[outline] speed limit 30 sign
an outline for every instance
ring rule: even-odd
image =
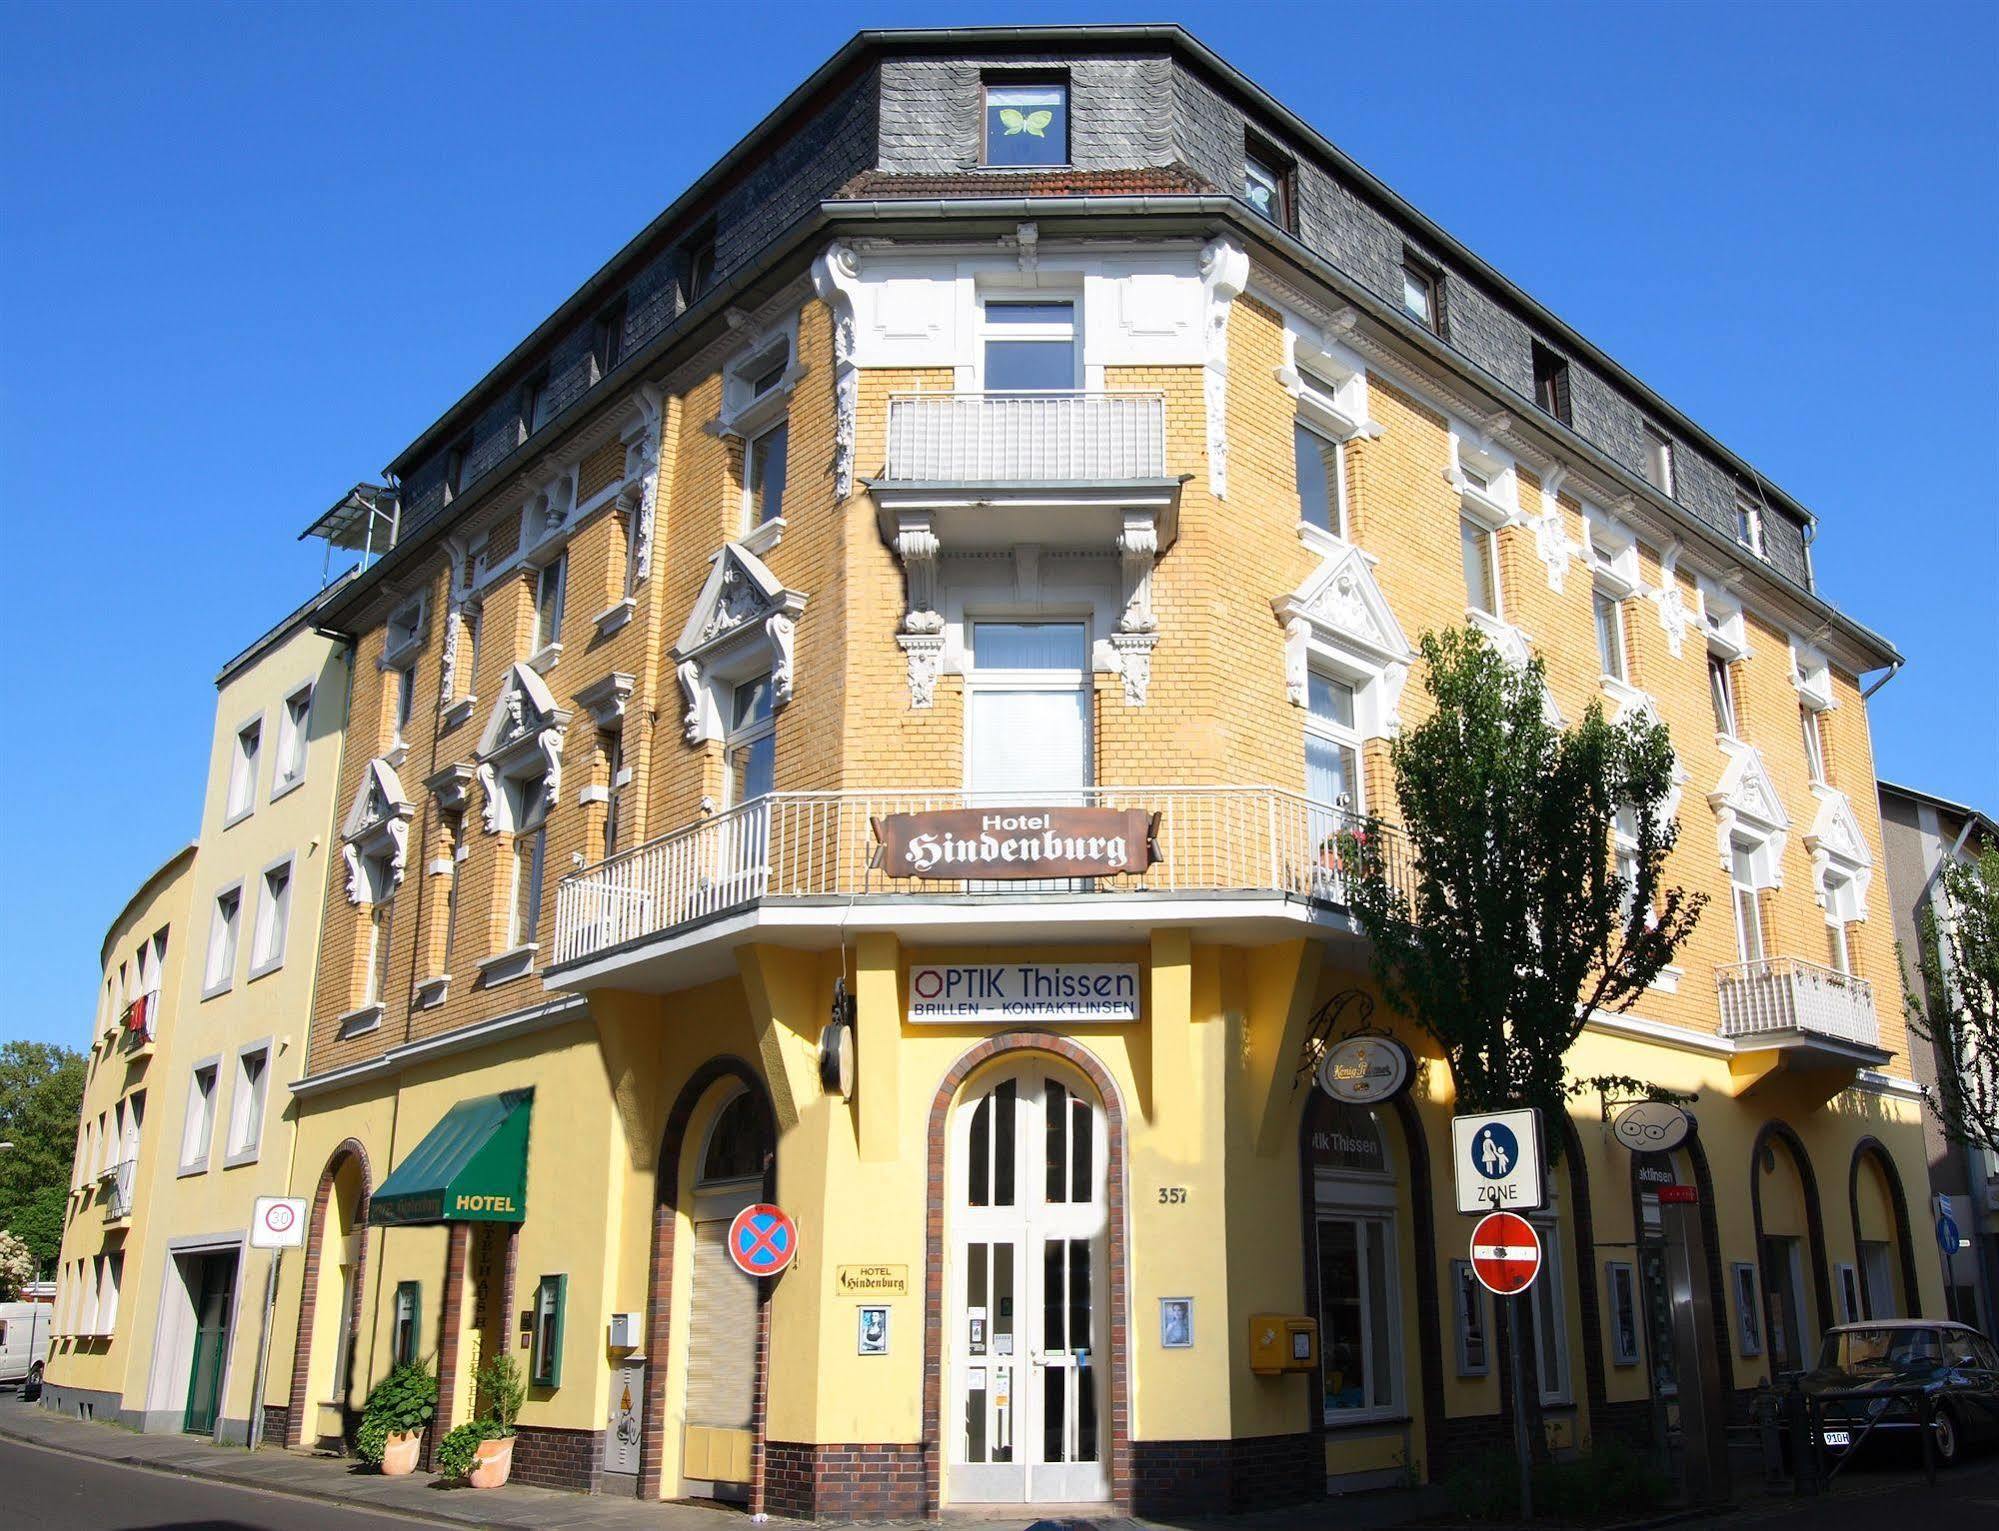
[[[276,1249],[301,1245],[304,1241],[307,1203],[303,1198],[266,1196],[256,1198],[250,1240],[251,1247]]]

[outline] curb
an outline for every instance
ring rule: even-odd
[[[248,1481],[223,1472],[203,1470],[132,1455],[91,1451],[54,1443],[13,1431],[0,1423],[0,1438],[12,1444],[76,1459],[148,1471],[192,1481],[218,1483],[253,1492],[372,1512],[426,1526],[457,1525],[475,1529],[492,1523],[464,1521],[425,1515],[398,1507],[316,1489]]]

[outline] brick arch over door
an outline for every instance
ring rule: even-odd
[[[1784,1120],[1773,1118],[1760,1128],[1752,1147],[1749,1175],[1759,1286],[1766,1299],[1772,1289],[1766,1260],[1761,1191],[1761,1165],[1765,1149],[1775,1142],[1782,1142],[1800,1182],[1806,1213],[1806,1230],[1811,1259],[1811,1283],[1816,1311],[1816,1327],[1821,1332],[1832,1323],[1834,1312],[1820,1198],[1811,1160],[1798,1133]]]
[[[1882,1142],[1871,1135],[1861,1139],[1855,1148],[1849,1171],[1849,1209],[1857,1261],[1861,1232],[1859,1197],[1859,1181],[1864,1161],[1873,1159],[1887,1187],[1893,1219],[1898,1262],[1910,1318],[1922,1317],[1915,1255],[1908,1207],[1902,1180],[1891,1156]],[[1871,1320],[1873,1298],[1863,1273],[1860,1284],[1863,1302],[1863,1315]]]
[[[924,1315],[923,1439],[926,1513],[934,1517],[942,1504],[942,1349],[944,1298],[943,1244],[948,1126],[951,1110],[962,1086],[975,1071],[1003,1056],[1043,1053],[1080,1069],[1100,1097],[1107,1119],[1106,1197],[1110,1318],[1110,1478],[1113,1507],[1124,1512],[1130,1507],[1132,1488],[1129,1418],[1125,1116],[1117,1087],[1093,1054],[1066,1038],[1039,1032],[1007,1032],[988,1037],[968,1050],[941,1080],[930,1110],[927,1138],[926,1254]]]
[[[658,1159],[649,1282],[644,1423],[638,1474],[640,1492],[664,1497],[662,1474],[666,1434],[666,1394],[671,1326],[672,1289],[677,1240],[681,1159],[690,1122],[702,1098],[721,1080],[742,1082],[756,1106],[767,1144],[761,1196],[764,1201],[776,1202],[776,1119],[762,1076],[741,1058],[726,1055],[712,1058],[695,1070],[680,1092],[668,1116]],[[750,1514],[763,1514],[771,1278],[759,1278],[750,1495]]]
[[[336,1147],[322,1172],[310,1209],[298,1326],[294,1343],[294,1356],[284,1437],[287,1446],[301,1446],[310,1409],[309,1391],[312,1342],[316,1319],[318,1279],[323,1253],[323,1229],[339,1173],[350,1160],[358,1165],[361,1185],[355,1208],[354,1233],[366,1234],[373,1180],[366,1147],[351,1137]],[[368,1241],[361,1239],[347,1322],[358,1327],[365,1283]]]
[[[1383,1108],[1393,1113],[1401,1136],[1411,1203],[1411,1230],[1417,1268],[1413,1282],[1418,1320],[1420,1385],[1424,1407],[1424,1445],[1426,1462],[1433,1474],[1444,1456],[1446,1419],[1435,1220],[1427,1142],[1418,1113],[1406,1089]],[[1314,1086],[1301,1116],[1299,1132],[1300,1204],[1305,1299],[1309,1310],[1317,1311],[1318,1277],[1315,1256],[1317,1233],[1317,1189],[1311,1154],[1311,1136],[1333,1104],[1332,1098]],[[1308,1429],[1316,1440],[1326,1436],[1323,1367],[1310,1373],[1306,1400]]]

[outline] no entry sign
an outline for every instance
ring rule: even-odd
[[[775,1276],[787,1268],[796,1254],[799,1236],[794,1221],[776,1205],[752,1204],[738,1213],[730,1225],[727,1238],[729,1253],[735,1264],[747,1274],[757,1277]]]
[[[1471,1256],[1474,1273],[1487,1289],[1498,1295],[1515,1295],[1530,1286],[1541,1268],[1542,1256],[1540,1241],[1531,1224],[1517,1214],[1503,1212],[1486,1215],[1474,1227],[1471,1242]]]

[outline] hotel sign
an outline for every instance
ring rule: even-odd
[[[909,1019],[912,1023],[1127,1022],[1139,1020],[1139,973],[1138,964],[1067,964],[1011,962],[990,964],[945,964],[911,965],[909,976]]]
[[[1143,810],[1053,805],[1049,807],[974,808],[888,815],[874,820],[874,831],[881,848],[881,866],[889,876],[938,880],[1031,880],[1110,876],[1142,872],[1159,859],[1156,840],[1159,815]]]

